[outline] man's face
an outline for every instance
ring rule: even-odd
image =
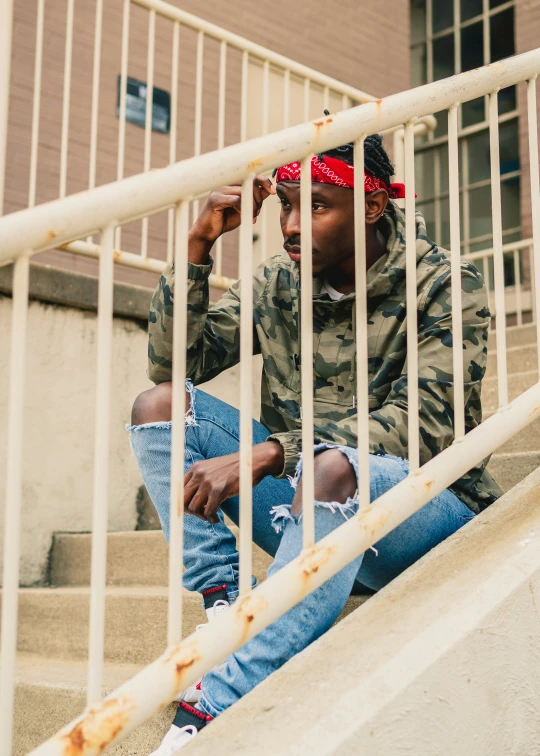
[[[313,274],[318,275],[330,267],[334,267],[354,258],[354,192],[350,189],[326,184],[312,183],[312,232]],[[282,181],[276,187],[281,206],[280,222],[284,240],[284,248],[293,262],[300,263],[300,182]]]

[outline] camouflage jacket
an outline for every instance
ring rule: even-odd
[[[404,214],[391,202],[380,223],[389,251],[368,270],[369,409],[370,453],[407,457],[407,389]],[[299,319],[299,270],[283,253],[267,260],[254,274],[254,352],[263,356],[261,421],[284,448],[285,464],[282,475],[293,474],[301,449],[301,421]],[[420,457],[422,464],[451,444],[453,437],[453,381],[451,304],[449,256],[427,238],[424,218],[418,213],[416,218],[417,238],[417,292],[419,341]],[[315,439],[356,447],[354,292],[336,301],[320,291],[322,282],[314,278],[314,399]],[[212,262],[206,265],[189,265],[187,373],[197,386],[239,362],[239,283],[235,283],[214,306],[210,306],[208,278]],[[481,423],[481,382],[485,372],[490,315],[482,277],[473,265],[462,263],[464,350],[465,417],[467,432]],[[156,383],[171,380],[174,294],[174,265],[163,273],[153,298],[149,321],[149,377]],[[487,459],[456,482],[451,489],[475,512],[481,511],[501,493],[486,469]]]

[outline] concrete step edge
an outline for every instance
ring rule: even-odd
[[[528,451],[495,453],[491,455],[491,461],[501,460],[522,459],[533,459],[536,457],[540,457],[540,448],[538,451],[532,450]]]

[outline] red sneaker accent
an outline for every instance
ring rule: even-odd
[[[226,585],[221,585],[223,586],[214,587],[203,591],[202,595],[205,596],[213,593],[216,592],[224,590],[226,591],[227,587]]]
[[[182,708],[188,711],[192,714],[205,721],[206,722],[210,721],[213,719],[211,716],[207,715],[195,708],[184,702],[182,702],[178,705]]]

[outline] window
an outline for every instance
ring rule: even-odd
[[[412,87],[431,82],[514,55],[514,1],[501,0],[411,0],[411,69]],[[461,205],[461,233],[463,254],[492,247],[489,133],[487,119],[487,97],[464,103],[460,110],[460,132],[459,137]],[[418,140],[416,158],[418,206],[425,216],[429,235],[442,246],[449,245],[449,215],[447,111],[437,114],[438,126],[435,132]],[[520,239],[520,170],[517,110],[515,86],[499,91],[500,150],[503,216],[503,242]]]

